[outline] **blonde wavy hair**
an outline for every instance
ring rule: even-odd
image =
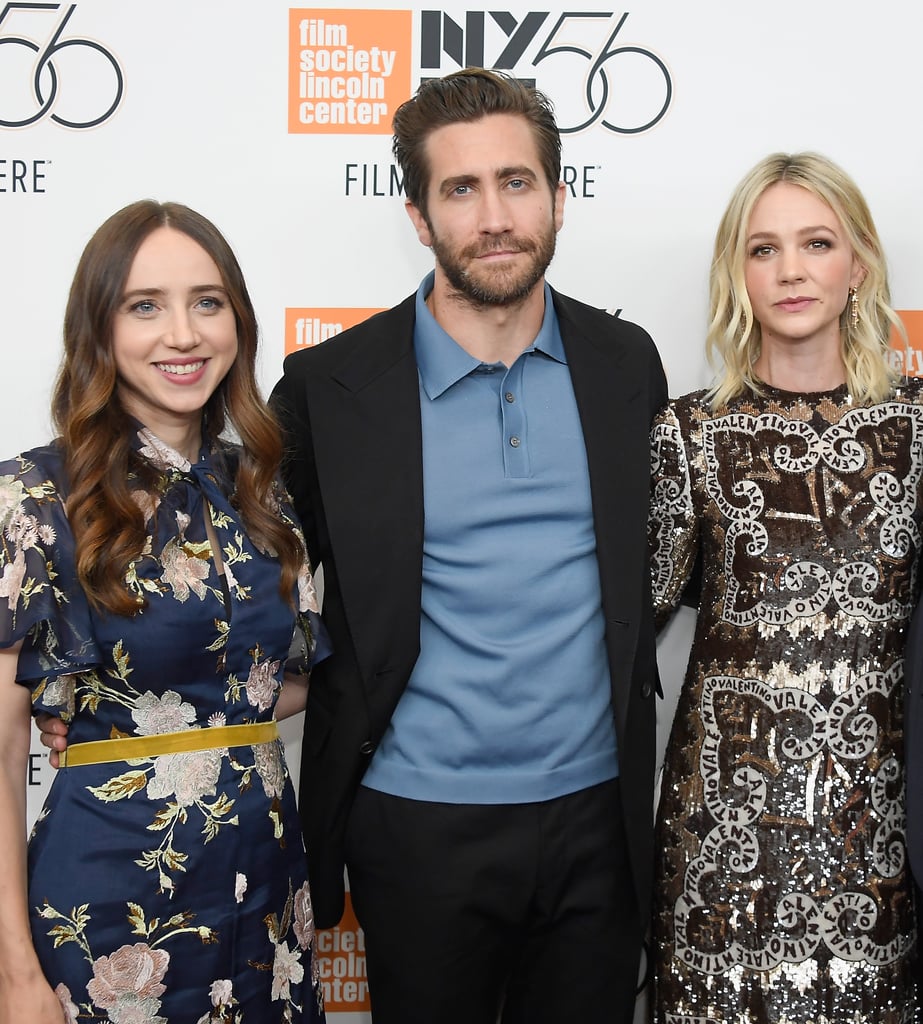
[[[858,324],[852,325],[845,306],[840,319],[843,358],[850,393],[857,404],[880,402],[889,394],[898,375],[888,358],[892,325],[906,341],[906,331],[891,306],[886,263],[881,243],[867,204],[855,182],[831,160],[816,153],[774,153],[761,160],[737,185],[717,231],[710,274],[710,320],[705,349],[710,364],[721,366],[708,396],[715,410],[747,390],[760,393],[762,388],[752,372],[761,350],[761,327],[754,317],[745,282],[749,222],[755,204],[769,186],[782,181],[797,185],[815,194],[834,211],[865,274],[857,290]]]

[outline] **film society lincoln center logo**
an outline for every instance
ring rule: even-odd
[[[340,9],[291,9],[289,39],[289,132],[316,134],[390,134],[393,112],[411,93],[412,11],[407,11]]]
[[[671,105],[674,85],[666,62],[654,51],[638,43],[627,24],[628,12],[534,11],[521,15],[494,9],[468,11],[457,19],[439,10],[419,10],[419,60],[422,77],[435,77],[468,65],[498,68],[552,93],[561,134],[577,133],[596,125],[614,134],[631,135],[646,132],[660,123]],[[394,110],[412,94],[413,10],[304,9],[300,8],[289,11],[289,132],[304,134],[389,134]]]

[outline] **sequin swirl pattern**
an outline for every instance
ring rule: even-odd
[[[712,414],[703,392],[673,401],[659,418],[652,434],[653,475],[651,533],[654,595],[661,619],[674,607],[698,559],[702,567],[699,611],[692,651],[669,742],[658,814],[659,854],[655,916],[655,1019],[664,1024],[829,1024],[871,1020],[891,1024],[915,1020],[911,963],[915,939],[911,887],[904,845],[901,703],[903,638],[917,592],[923,458],[923,388],[912,380],[878,406],[854,407],[845,388],[808,397],[770,390]]]

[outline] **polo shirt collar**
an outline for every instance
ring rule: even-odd
[[[426,300],[433,288],[435,275],[432,270],[422,281],[416,293],[415,308],[414,349],[422,386],[427,396],[433,401],[453,385],[483,364],[464,350],[437,322],[426,304]],[[544,282],[544,314],[542,324],[535,340],[524,352],[538,351],[563,364],[567,363],[550,286]]]

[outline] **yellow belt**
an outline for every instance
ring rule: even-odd
[[[59,754],[59,768],[130,760],[166,754],[184,753],[209,749],[266,743],[278,738],[278,726],[276,720],[265,722],[194,729],[143,736],[121,738],[72,744]]]

